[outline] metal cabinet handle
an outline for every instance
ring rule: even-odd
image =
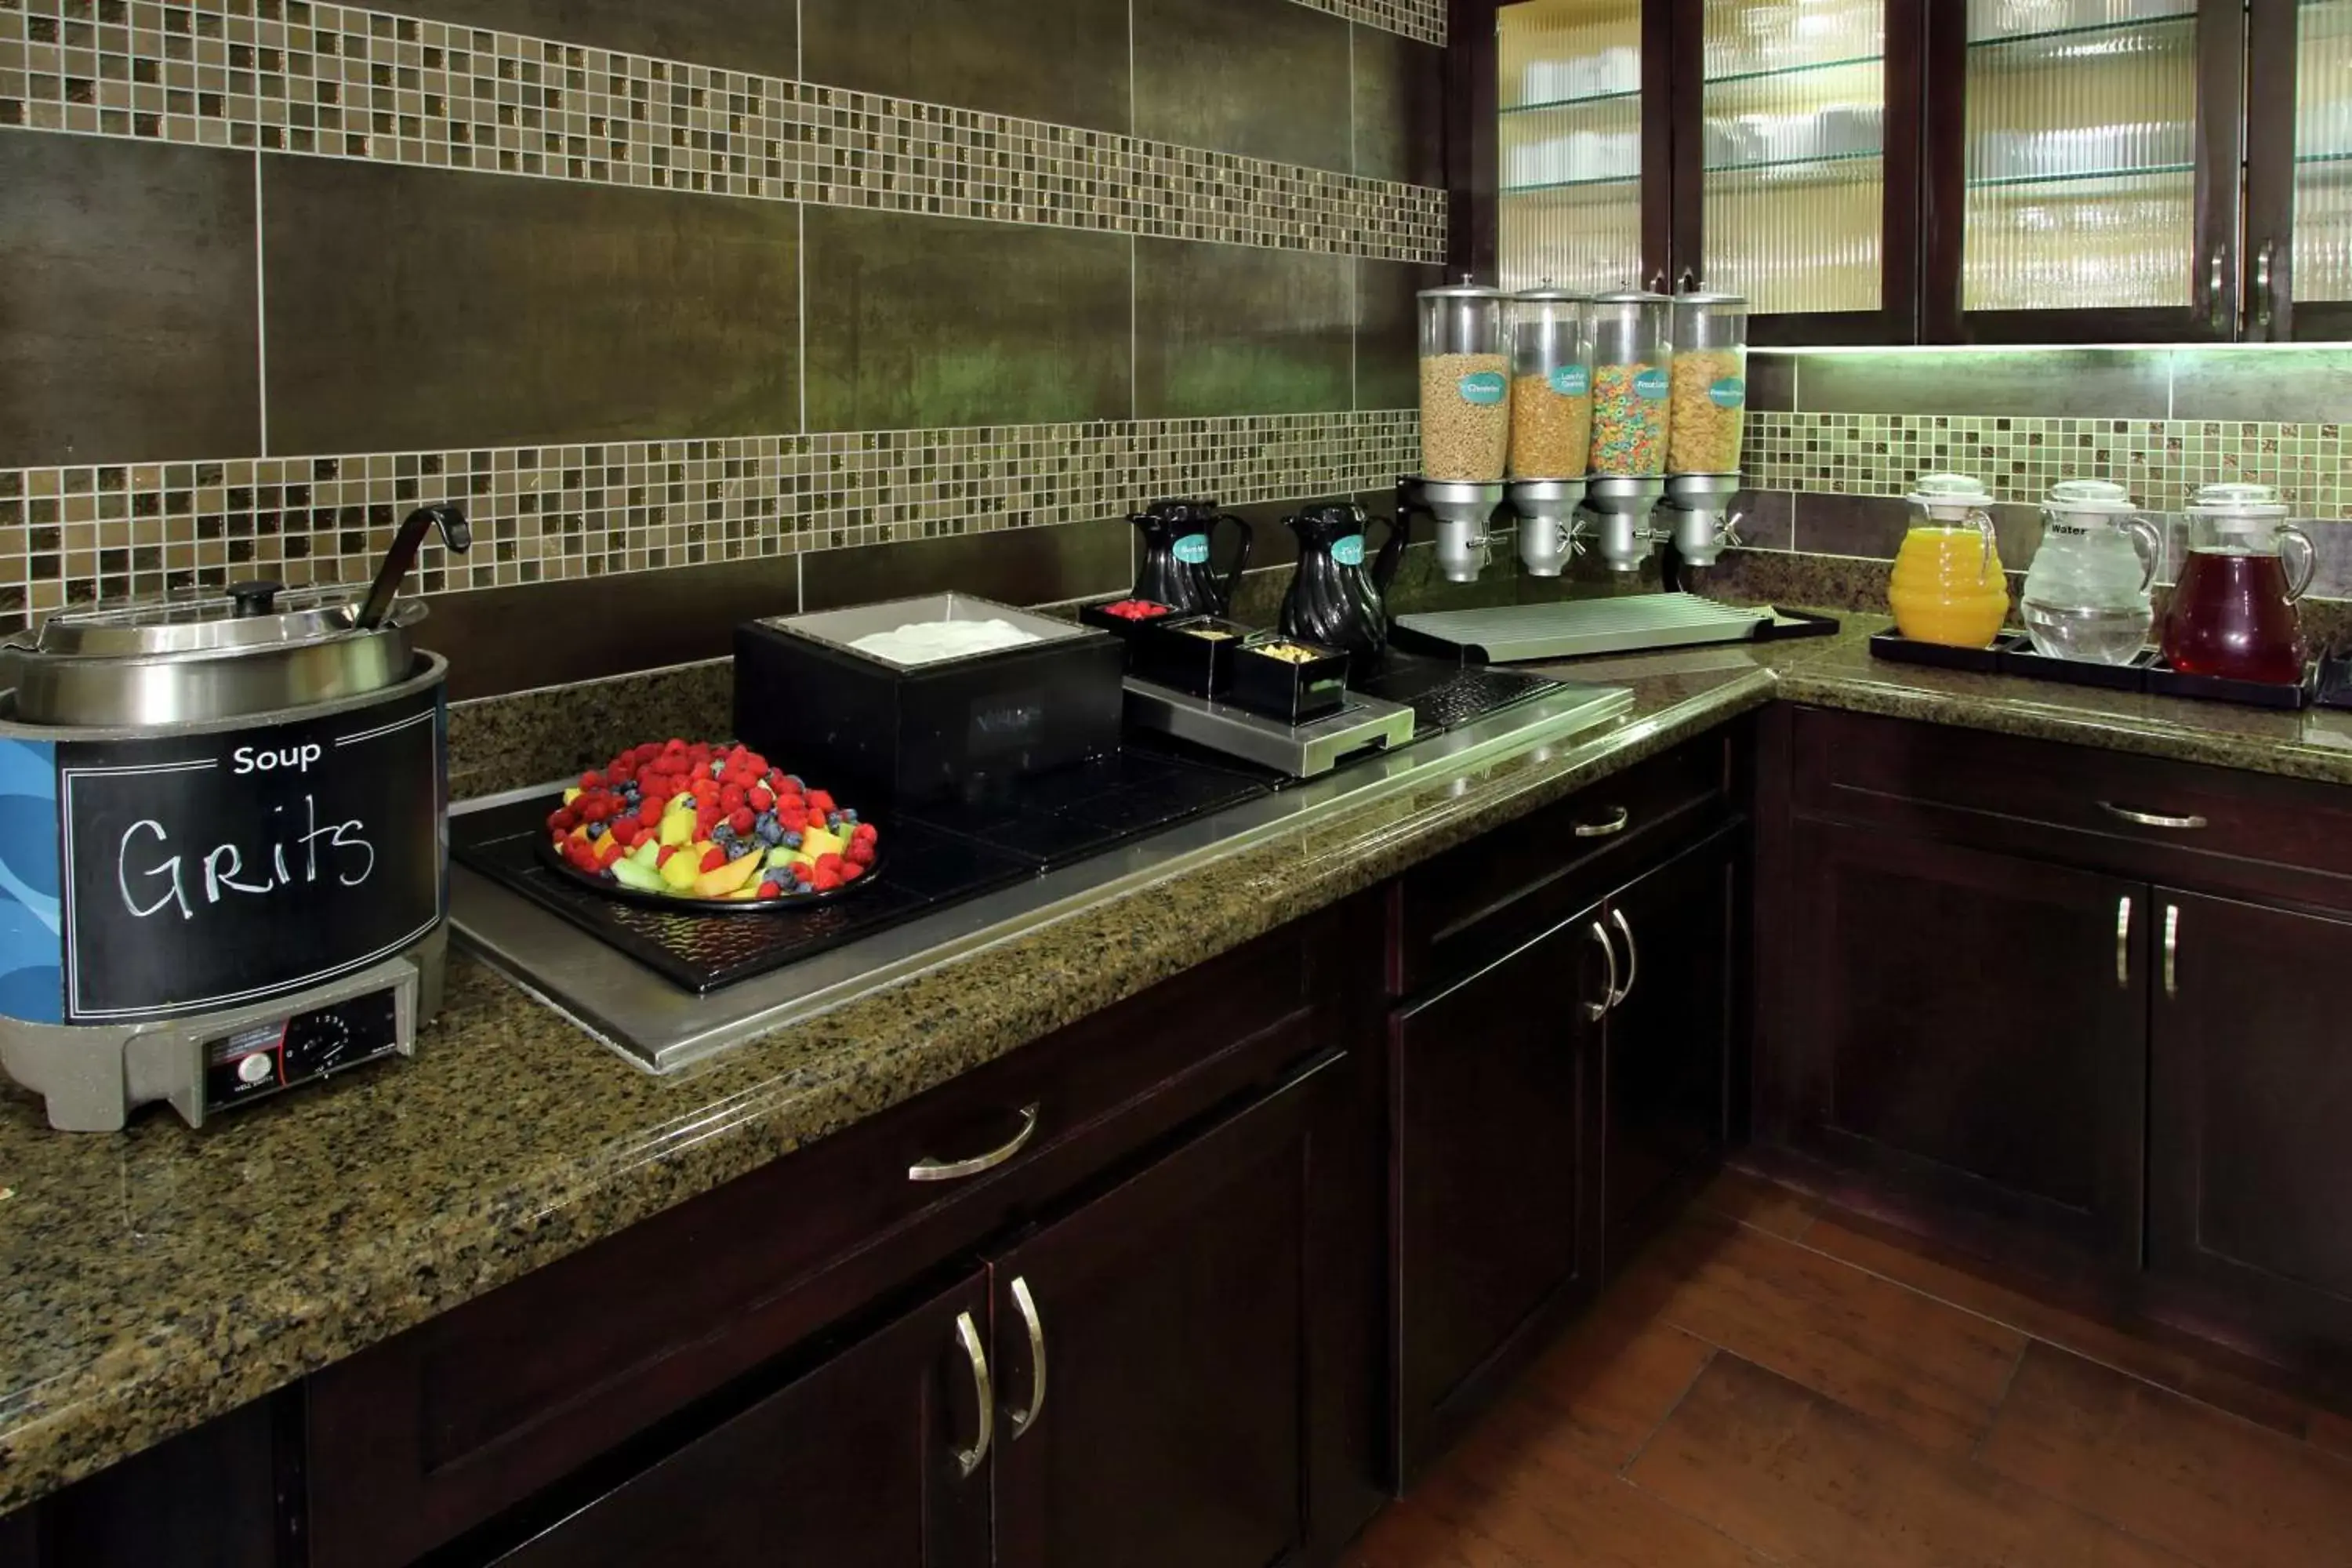
[[[992,1440],[994,1398],[991,1376],[980,1332],[969,1310],[959,1313],[956,1321],[957,1334],[970,1363],[978,1408],[978,1429],[974,1447],[957,1452],[960,1477],[969,1479],[987,1458]]]
[[[1033,1137],[1038,1127],[1040,1105],[1033,1104],[1021,1108],[1022,1128],[1010,1141],[994,1150],[963,1161],[943,1162],[929,1157],[918,1161],[908,1170],[908,1180],[918,1182],[940,1182],[961,1179],[983,1173],[1007,1162],[1019,1152]]]
[[[1597,919],[1589,926],[1588,934],[1601,949],[1605,959],[1604,999],[1600,1002],[1586,1002],[1583,1005],[1589,1018],[1597,1021],[1605,1016],[1617,998],[1618,968],[1615,952],[1606,928]]]
[[[2177,905],[2167,904],[2163,940],[2163,986],[2168,999],[2178,997],[2178,977],[2177,967],[2180,910]]]
[[[1678,275],[1676,280],[1676,293],[1687,293],[1696,291],[1700,285],[1695,268],[1685,267]]]
[[[2118,987],[2127,989],[2130,982],[2129,963],[2129,941],[2133,911],[2133,900],[2129,895],[2118,899],[2116,937],[2116,975]]]
[[[1611,837],[1625,831],[1630,823],[1630,810],[1622,805],[1615,808],[1612,816],[1602,821],[1576,823],[1573,827],[1573,836],[1580,838],[1596,838]]]
[[[2109,801],[2099,801],[2101,809],[2116,819],[2140,826],[2173,831],[2191,831],[2204,828],[2209,826],[2208,819],[2201,815],[2172,816],[2142,812],[2122,806]]]
[[[1638,979],[1638,950],[1633,931],[1622,910],[1612,906],[1608,916],[1624,940],[1627,958],[1627,966],[1622,987],[1614,991],[1608,1005],[1612,1010],[1624,1002],[1631,994]]]
[[[2273,267],[2275,253],[2275,241],[2267,239],[2257,248],[2253,280],[2254,326],[2266,334],[2273,322],[2274,312]]]
[[[1008,1289],[1026,1328],[1034,1369],[1030,1402],[1024,1410],[1008,1411],[1013,1441],[1021,1438],[1043,1412],[1047,1390],[1046,1350],[1042,1321],[1033,1296],[1024,1277],[1014,1277]]]
[[[2227,247],[2216,245],[2209,259],[2207,310],[2210,328],[2217,334],[2226,333],[2230,324],[2226,319],[2224,292],[2227,260]]]

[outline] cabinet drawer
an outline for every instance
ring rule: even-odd
[[[1391,994],[1414,995],[1468,973],[1539,936],[1624,879],[1638,860],[1654,857],[1665,840],[1700,837],[1733,816],[1733,731],[1704,737],[1591,785],[1577,795],[1409,871],[1393,885],[1393,918],[1398,937]]]
[[[2352,900],[2352,790],[2273,776],[1937,725],[1804,709],[1795,715],[1795,807],[1804,816],[1908,828],[2006,850],[2059,858],[2123,874],[2234,887],[2291,876],[2296,894],[2333,902]]]
[[[321,1563],[402,1563],[565,1474],[581,1463],[935,1265],[977,1246],[1116,1159],[1316,1049],[1327,1029],[1309,999],[1344,988],[1327,967],[1364,944],[1333,940],[1341,910],[1294,925],[510,1284],[316,1375],[310,1383],[313,1539]],[[909,1179],[919,1162],[972,1162],[1010,1149],[1002,1161],[951,1179]]]

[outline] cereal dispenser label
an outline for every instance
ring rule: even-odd
[[[1360,534],[1341,537],[1333,543],[1331,552],[1333,560],[1341,566],[1359,567],[1364,563],[1365,542]]]
[[[1475,372],[1462,376],[1457,384],[1460,395],[1465,402],[1478,406],[1491,406],[1503,403],[1507,392],[1507,382],[1502,374],[1492,372]]]
[[[1588,368],[1580,364],[1557,366],[1549,373],[1549,385],[1555,394],[1565,396],[1583,396],[1589,395],[1591,387],[1591,375]]]
[[[1210,557],[1210,539],[1204,532],[1184,536],[1176,540],[1171,548],[1172,554],[1181,563],[1195,565],[1206,563]]]
[[[1668,396],[1671,385],[1669,373],[1664,369],[1651,368],[1643,370],[1635,376],[1633,384],[1636,394],[1643,399],[1654,401],[1663,400]]]
[[[1714,381],[1708,388],[1709,398],[1716,406],[1726,409],[1737,408],[1743,405],[1745,396],[1745,379],[1738,376],[1727,376]]]

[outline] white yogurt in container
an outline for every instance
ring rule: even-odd
[[[1036,634],[998,618],[981,620],[944,620],[918,622],[857,637],[848,645],[861,653],[903,666],[913,666],[983,654],[1043,640]]]

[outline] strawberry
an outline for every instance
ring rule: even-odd
[[[675,845],[666,845],[661,847],[656,858],[656,865],[657,869],[667,863],[672,857],[678,851],[679,847]]]
[[[719,869],[729,863],[725,851],[713,845],[704,854],[699,864],[699,869],[706,873]]]

